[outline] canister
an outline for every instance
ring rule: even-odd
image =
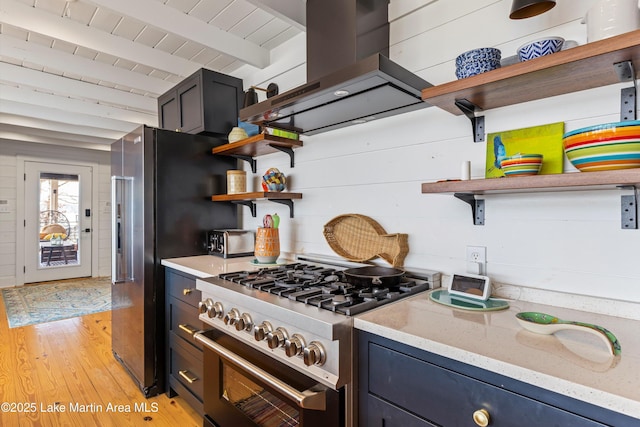
[[[231,194],[246,193],[246,171],[242,170],[227,170],[227,193]]]

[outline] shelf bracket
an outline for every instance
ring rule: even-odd
[[[459,100],[455,100],[455,105],[470,119],[474,136],[474,142],[481,142],[485,140],[484,133],[484,122],[485,124],[484,116],[480,116],[476,117],[474,112],[482,110],[464,98]]]
[[[630,187],[634,190],[632,195],[625,195],[621,196],[621,229],[638,229],[638,198],[637,189],[634,187]],[[620,187],[624,189],[629,187],[627,187]]]
[[[485,201],[482,199],[476,199],[474,195],[469,193],[454,193],[455,197],[467,203],[471,206],[474,225],[484,225],[485,218],[484,217]]]
[[[614,68],[620,81],[623,82],[631,81],[635,84],[633,86],[621,89],[620,121],[625,121],[636,120],[637,114],[636,108],[637,90],[637,86],[635,76],[635,72],[633,64],[630,60],[619,62],[614,64]]]
[[[245,155],[233,154],[230,156],[247,162],[251,165],[251,167],[252,173],[256,173],[257,169],[257,164],[256,159],[250,156]]]
[[[289,207],[290,214],[290,218],[294,218],[294,205],[293,200],[287,199],[268,199],[269,201],[285,205]]]
[[[271,147],[275,149],[285,153],[289,155],[290,159],[290,166],[292,169],[295,165],[294,157],[294,153],[292,148],[278,145],[274,144],[267,144]]]
[[[248,200],[233,200],[232,203],[237,204],[238,204],[249,207],[251,212],[252,217],[256,218],[257,214],[256,204],[254,201]]]

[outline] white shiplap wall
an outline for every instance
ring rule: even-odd
[[[244,228],[256,228],[264,214],[277,212],[281,217],[281,243],[283,251],[333,254],[322,235],[323,225],[335,216],[345,213],[360,213],[373,217],[389,232],[409,233],[410,251],[404,266],[430,268],[447,274],[465,270],[466,245],[487,246],[488,273],[497,283],[640,303],[640,230],[620,230],[620,196],[629,192],[614,190],[486,196],[486,226],[473,226],[469,206],[451,196],[420,194],[420,184],[445,178],[458,178],[462,160],[472,161],[472,178],[483,178],[486,144],[473,142],[470,123],[464,116],[453,116],[435,107],[399,116],[310,137],[304,138],[304,147],[296,150],[296,168],[289,168],[287,156],[275,154],[257,159],[259,172],[275,166],[288,175],[288,190],[303,193],[303,199],[295,203],[295,218],[289,219],[286,207],[267,202],[259,202],[257,219],[244,215]],[[586,43],[586,27],[579,22],[591,2],[565,0],[545,15],[519,21],[508,20],[510,1],[417,0],[391,3],[391,58],[433,84],[454,80],[454,59],[460,53],[477,47],[492,46],[500,48],[504,57],[515,54],[517,47],[527,41],[546,35],[558,35],[582,44]],[[562,121],[566,130],[618,120],[621,84],[493,110],[485,112],[487,133]],[[276,64],[267,70],[245,75],[245,85],[276,81],[284,92],[300,83],[301,67],[293,67],[290,71]],[[294,39],[281,53],[281,63],[295,64],[305,39]],[[565,171],[576,171],[566,161]],[[258,184],[258,173],[253,179],[254,189]]]
[[[387,231],[409,233],[410,250],[405,266],[430,268],[447,274],[464,270],[466,245],[487,246],[488,272],[499,283],[640,303],[640,230],[620,230],[620,190],[487,196],[485,226],[473,226],[469,206],[448,195],[421,195],[420,183],[458,177],[461,160],[472,160],[472,178],[482,178],[486,144],[473,142],[468,119],[431,108],[376,122],[304,138],[304,147],[296,150],[296,167],[290,169],[287,156],[276,154],[258,158],[259,172],[276,166],[289,176],[289,191],[303,192],[303,199],[295,203],[295,218],[289,220],[287,207],[260,201],[256,220],[243,207],[244,228],[257,227],[263,214],[277,212],[281,217],[282,251],[332,254],[322,235],[322,226],[336,215],[352,212],[366,214],[377,220]],[[504,57],[513,55],[520,44],[544,35],[559,35],[585,44],[587,31],[579,21],[592,2],[565,0],[549,12],[528,20],[509,21],[510,0],[391,0],[391,58],[435,85],[454,79],[454,58],[460,53],[477,47],[492,46],[502,49]],[[485,112],[487,133],[563,121],[566,130],[618,120],[620,84]],[[105,153],[90,155],[83,150],[53,149],[40,145],[0,141],[0,199],[16,197],[15,154],[77,158],[99,162],[100,184],[97,193],[101,208],[109,202],[109,166]],[[282,92],[305,82],[305,40],[302,34],[272,51],[272,66],[261,71],[247,66],[233,74],[244,79],[245,86],[277,82]],[[15,218],[4,214],[0,216],[0,287],[15,279]],[[99,218],[99,275],[109,275],[110,226],[108,214]],[[255,189],[260,174],[252,176]]]

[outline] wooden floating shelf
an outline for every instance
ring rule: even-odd
[[[281,200],[302,199],[302,193],[278,192],[250,192],[248,193],[227,194],[219,195],[213,195],[211,199],[215,202],[228,201],[251,200],[267,199],[268,200]]]
[[[211,200],[215,202],[228,202],[240,204],[250,208],[252,216],[256,218],[256,200],[266,200],[277,203],[283,204],[289,207],[290,213],[290,217],[293,218],[294,214],[293,200],[302,198],[302,193],[278,192],[250,192],[248,193],[229,194],[217,195],[212,195]]]
[[[260,134],[235,142],[221,145],[213,148],[211,152],[215,155],[225,155],[235,157],[247,161],[251,166],[252,172],[255,173],[257,168],[255,157],[278,152],[283,152],[289,155],[291,168],[295,166],[293,148],[303,146],[302,141],[268,134]]]
[[[464,113],[455,105],[455,100],[465,100],[483,110],[491,109],[618,83],[620,80],[612,64],[630,60],[635,66],[636,77],[640,75],[640,29],[621,35],[590,43],[524,62],[517,63],[471,77],[423,89],[422,100],[458,116]]]
[[[289,148],[300,147],[303,145],[303,141],[266,134],[260,134],[238,141],[218,146],[212,149],[213,154],[224,155],[242,155],[254,157],[273,153],[279,151],[275,146]]]
[[[475,179],[463,181],[447,181],[422,184],[422,193],[463,193],[479,195],[484,194],[529,192],[568,191],[596,189],[631,186],[640,187],[640,168],[623,170],[556,174],[484,179]]]
[[[640,186],[640,168],[622,170],[591,172],[584,172],[485,179],[446,181],[422,184],[422,194],[452,194],[457,198],[467,203],[471,206],[473,220],[475,225],[484,225],[485,200],[475,198],[479,195],[508,193],[546,192],[588,190],[594,190],[610,188],[633,189],[633,195],[621,195],[621,229],[638,229],[638,203],[637,190]]]

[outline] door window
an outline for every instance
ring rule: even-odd
[[[35,162],[25,162],[25,283],[91,276],[91,240],[89,231],[91,226],[90,206],[91,202],[91,168],[86,166],[66,165]]]

